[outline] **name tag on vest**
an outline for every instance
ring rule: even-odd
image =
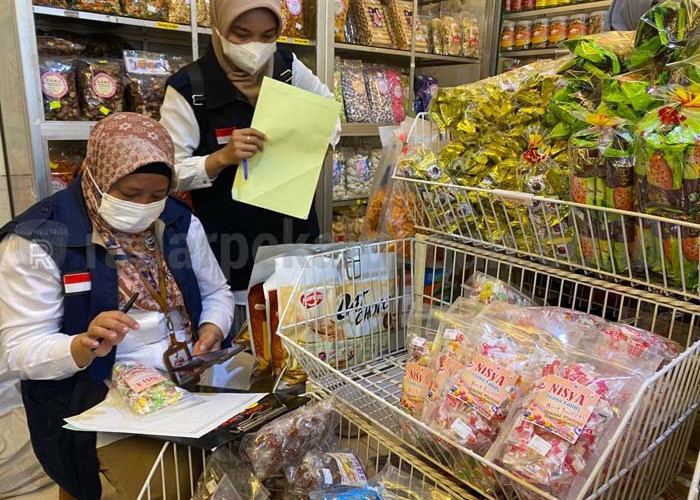
[[[64,275],[63,280],[65,294],[75,294],[87,292],[91,290],[91,275],[88,271],[83,273],[69,274]]]
[[[231,138],[232,134],[236,128],[234,126],[229,128],[215,129],[216,138],[219,145],[225,145],[229,143]]]

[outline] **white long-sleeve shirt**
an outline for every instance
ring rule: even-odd
[[[210,187],[215,179],[209,177],[205,168],[206,156],[191,156],[200,143],[200,132],[194,111],[188,101],[175,89],[168,86],[160,112],[161,116],[160,122],[169,132],[173,140],[175,148],[175,167],[178,179],[177,189],[182,192]],[[292,86],[299,88],[327,98],[334,98],[334,94],[299,60],[294,56],[292,71]],[[340,140],[341,125],[339,119],[330,143],[334,148]]]
[[[61,332],[64,292],[60,270],[56,264],[38,244],[11,234],[0,243],[0,279],[3,291],[0,295],[0,355],[8,369],[18,373],[22,379],[53,380],[68,378],[80,370],[70,353],[71,336]],[[193,215],[186,240],[202,298],[202,312],[198,327],[205,323],[214,323],[226,334],[230,330],[233,319],[233,298],[225,278],[210,248],[200,221]],[[139,341],[140,330],[127,332],[132,347],[139,346],[128,352],[121,353],[117,345],[117,360],[135,361],[164,370],[163,355],[169,344],[164,315],[154,312],[158,317],[154,322],[160,330],[160,335],[151,334]],[[3,382],[0,378],[0,396],[5,392],[15,391],[15,379]],[[177,326],[179,318],[172,318]],[[98,282],[91,286],[101,286]],[[132,310],[135,316],[139,312]]]

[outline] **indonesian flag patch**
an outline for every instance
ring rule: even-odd
[[[91,290],[91,275],[88,271],[83,273],[69,274],[64,275],[63,280],[65,294],[74,294],[87,292]]]
[[[215,129],[216,138],[219,145],[225,145],[230,142],[231,136],[235,129],[235,127],[228,127],[230,128]]]

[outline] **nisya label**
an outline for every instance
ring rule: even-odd
[[[476,355],[469,363],[455,383],[450,392],[455,397],[476,409],[481,415],[490,420],[497,415],[501,416],[501,407],[514,387],[518,377],[514,372],[500,366],[484,356]]]
[[[538,426],[561,437],[572,444],[576,443],[601,396],[581,384],[549,374],[536,388],[537,393],[529,409],[524,412],[524,418]]]

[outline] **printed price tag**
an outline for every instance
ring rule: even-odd
[[[155,27],[160,29],[173,30],[178,30],[180,25],[176,24],[167,22],[157,21],[159,22],[155,22]]]
[[[551,449],[551,445],[544,439],[537,435],[533,435],[532,439],[529,442],[527,446],[542,456],[546,456]]]
[[[324,477],[324,484],[328,485],[332,485],[333,483],[333,479],[332,474],[330,470],[326,468],[322,468],[322,472]]]
[[[416,337],[412,340],[411,345],[415,347],[422,348],[427,343],[427,339],[426,339],[422,337]]]
[[[473,433],[469,426],[460,419],[458,417],[453,423],[450,428],[463,440],[466,440],[471,437]]]
[[[455,329],[445,329],[445,330],[443,335],[445,339],[452,340],[457,340],[460,335],[460,331]]]

